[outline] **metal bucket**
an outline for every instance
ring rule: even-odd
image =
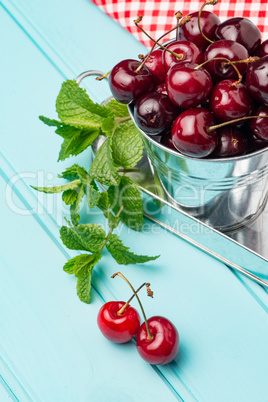
[[[257,218],[266,205],[268,196],[268,148],[260,150],[250,154],[238,157],[215,159],[199,159],[186,156],[167,148],[138,128],[142,134],[146,152],[154,169],[158,174],[169,199],[175,206],[215,228],[225,232],[237,230]],[[134,123],[133,112],[133,106],[129,105],[129,111]]]

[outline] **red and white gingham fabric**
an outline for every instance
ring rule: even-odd
[[[177,24],[174,16],[177,11],[181,11],[185,17],[189,12],[198,11],[204,2],[203,0],[199,1],[189,1],[159,0],[91,0],[107,14],[130,32],[147,47],[151,47],[152,43],[135,25],[133,21],[142,14],[143,18],[141,25],[146,32],[156,39]],[[250,19],[254,24],[258,26],[262,33],[262,40],[268,39],[268,0],[224,0],[214,6],[208,6],[204,9],[214,12],[223,21],[228,18],[237,17],[245,17]],[[165,38],[168,39],[175,36],[173,33]]]

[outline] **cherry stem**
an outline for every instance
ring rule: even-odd
[[[175,13],[176,20],[177,20],[176,35],[176,41],[178,40],[179,28],[179,24],[180,20],[182,17],[182,13],[179,11]]]
[[[112,70],[109,71],[102,76],[100,77],[96,77],[96,80],[100,81],[106,78],[107,78],[111,71]]]
[[[206,5],[213,5],[213,6],[217,4],[219,2],[216,0],[206,0],[204,4],[202,6],[199,11],[198,18],[198,24],[199,30],[201,34],[204,39],[211,43],[213,43],[215,42],[211,40],[202,32],[200,20],[201,16],[201,14],[203,10]]]
[[[136,297],[139,303],[144,319],[147,332],[147,338],[148,340],[152,340],[153,338],[152,334],[150,332],[147,319],[141,302],[139,298],[138,294],[135,294]],[[127,279],[121,272],[117,272],[110,277],[113,278],[116,276],[119,276],[126,281],[131,288],[134,293],[136,293],[135,289],[134,288],[130,282]],[[148,290],[147,291],[148,293]]]
[[[238,75],[238,80],[232,83],[230,86],[235,86],[241,82],[243,77],[242,76],[239,71],[237,67],[233,64],[233,62],[226,58],[222,57],[217,57],[210,59],[204,62],[196,67],[194,68],[197,70],[201,67],[202,67],[206,64],[211,61],[218,60],[225,60],[228,64],[232,65],[232,66],[236,71]]]
[[[238,123],[242,121],[254,118],[268,118],[268,115],[261,115],[259,116],[246,116],[242,118],[236,119],[221,123],[220,124],[208,127],[208,132],[211,132],[219,128],[226,126],[230,124]]]
[[[150,283],[143,283],[134,293],[131,297],[125,304],[117,313],[117,314],[122,315],[124,311],[129,304],[132,300],[137,294],[140,290],[140,289],[146,285],[147,289],[147,293],[148,293],[148,289],[150,285]]]
[[[238,61],[233,61],[223,62],[222,65],[224,68],[226,65],[235,64],[246,63],[250,64],[255,62],[259,60],[261,58],[257,56],[251,56],[246,59],[236,60]]]
[[[142,16],[141,16],[136,20],[134,21],[135,25],[151,40],[155,43],[154,44],[151,49],[147,55],[143,60],[141,64],[136,70],[136,72],[139,72],[142,67],[146,62],[150,56],[157,44],[158,45],[164,50],[168,51],[180,60],[182,60],[183,56],[175,53],[171,51],[164,46],[159,43],[159,41],[165,37],[167,35],[175,30],[176,30],[181,26],[185,24],[191,20],[191,17],[189,16],[184,17],[177,25],[166,32],[162,35],[155,41],[147,32],[143,30],[143,28],[138,25],[141,20],[142,22]],[[177,14],[181,12],[176,13]]]

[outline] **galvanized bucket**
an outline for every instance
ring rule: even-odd
[[[215,159],[201,159],[185,156],[162,145],[154,138],[139,129],[142,135],[146,151],[154,169],[158,174],[170,202],[177,207],[217,229],[224,232],[237,230],[257,218],[266,206],[268,195],[268,148],[260,150],[250,154],[238,157]],[[134,122],[133,113],[133,106],[129,105],[129,112]]]

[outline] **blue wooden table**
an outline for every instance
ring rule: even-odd
[[[68,78],[73,79],[81,72],[90,69],[106,71],[123,58],[135,58],[146,49],[87,0],[48,0],[44,2],[31,0],[3,0],[0,4],[0,145],[0,208],[1,212],[0,253],[0,401],[85,402],[171,401],[236,402],[268,401],[267,385],[268,337],[268,294],[262,287],[235,273],[219,262],[157,226],[146,221],[146,229],[139,233],[122,228],[121,238],[137,253],[162,254],[158,260],[142,265],[119,267],[107,253],[94,271],[93,280],[92,303],[87,305],[80,302],[75,293],[75,280],[62,271],[62,267],[68,258],[77,254],[64,248],[59,237],[59,228],[66,213],[60,196],[37,194],[29,185],[59,183],[58,174],[75,161],[88,168],[90,161],[90,150],[60,163],[56,163],[61,140],[37,119],[40,114],[56,118],[54,103],[62,82]],[[104,301],[129,298],[129,289],[120,279],[111,280],[109,276],[120,269],[136,286],[149,280],[155,293],[154,299],[143,301],[148,315],[163,315],[172,320],[180,332],[180,352],[178,358],[170,365],[153,367],[143,361],[136,352],[135,343],[116,345],[109,342],[99,333],[96,321],[98,311]],[[86,86],[89,94],[94,101],[100,102],[110,95],[107,85],[88,79]],[[93,220],[99,223],[100,216],[93,216]]]

